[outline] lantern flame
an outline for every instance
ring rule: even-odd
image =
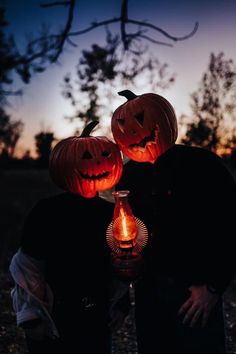
[[[121,213],[122,225],[122,229],[123,233],[126,238],[128,237],[127,222],[124,211],[125,210],[121,209]]]
[[[137,229],[136,221],[133,215],[129,215],[121,206],[119,216],[114,220],[113,225],[113,235],[118,242],[120,248],[131,248],[136,245]]]

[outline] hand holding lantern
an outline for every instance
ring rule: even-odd
[[[115,204],[113,217],[113,221],[108,227],[106,236],[108,245],[109,245],[113,252],[113,266],[118,276],[125,280],[133,280],[137,278],[142,270],[143,266],[143,260],[140,254],[141,250],[145,247],[148,239],[148,235],[146,227],[143,222],[134,216],[128,201],[129,190],[122,190],[120,191],[113,192],[113,196],[115,197]]]

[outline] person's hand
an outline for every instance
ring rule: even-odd
[[[183,316],[183,324],[187,324],[191,327],[195,326],[197,322],[201,320],[201,327],[205,327],[212,309],[214,308],[219,299],[219,295],[212,293],[208,290],[206,284],[201,286],[191,286],[189,289],[191,293],[189,297],[185,303],[181,307],[178,312],[178,315]]]

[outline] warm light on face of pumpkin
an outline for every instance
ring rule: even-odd
[[[78,168],[75,168],[75,173],[77,177],[77,183],[78,189],[82,195],[88,197],[92,197],[96,195],[97,191],[101,191],[112,188],[119,180],[122,172],[123,165],[121,166],[122,162],[120,159],[120,153],[117,149],[117,146],[109,141],[104,140],[101,146],[96,143],[93,145],[90,140],[88,147],[83,150],[81,155],[77,161]]]
[[[96,196],[97,192],[112,188],[119,180],[121,176],[123,168],[123,165],[120,151],[117,145],[107,138],[105,137],[95,137],[89,136],[83,137],[71,137],[63,140],[55,146],[50,157],[49,171],[53,181],[60,187],[72,193],[79,194],[87,198],[91,198]]]
[[[177,137],[177,123],[175,114],[173,109],[169,102],[159,95],[153,94],[145,94],[132,99],[121,106],[114,112],[112,119],[112,132],[115,140],[123,153],[131,159],[140,162],[149,162],[154,163],[158,157],[174,144]]]

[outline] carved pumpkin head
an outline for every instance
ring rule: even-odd
[[[89,135],[92,130],[99,122],[92,122],[86,126],[81,135],[67,138],[61,141],[55,146],[50,155],[49,164],[49,170],[52,180],[60,187],[73,193],[77,193],[87,198],[91,198],[95,196],[97,192],[112,188],[120,179],[123,169],[123,165],[120,151],[117,145],[106,137],[102,136],[93,137]]]
[[[162,154],[174,144],[177,138],[177,122],[175,112],[170,103],[163,97],[157,94],[149,93],[137,96],[130,91],[126,90],[118,93],[120,95],[125,96],[128,100],[128,101],[116,109],[112,117],[111,127],[114,138],[123,153],[131,159],[140,162],[149,162],[154,163],[158,157]]]

